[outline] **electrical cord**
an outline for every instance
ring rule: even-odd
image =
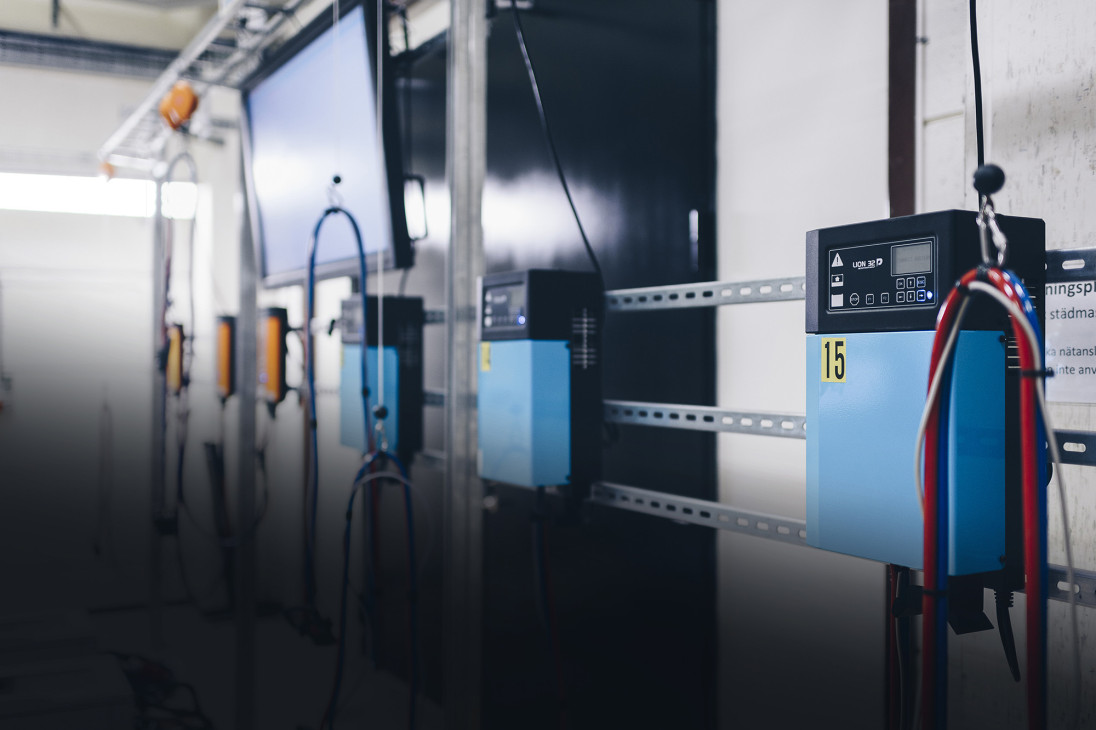
[[[556,685],[557,701],[559,713],[559,727],[564,730],[568,727],[567,703],[557,616],[552,582],[547,519],[548,515],[545,487],[537,487],[537,508],[533,520],[535,560],[538,592],[545,625],[548,648],[552,656],[554,679]]]
[[[977,167],[982,167],[985,163],[984,131],[983,124],[982,89],[977,24],[977,13],[976,0],[969,0],[969,20],[974,80],[974,94],[977,152]]]
[[[1075,566],[1072,545],[1072,536],[1066,500],[1067,494],[1060,453],[1055,432],[1053,428],[1042,382],[1036,379],[1034,383],[1035,394],[1041,416],[1048,449],[1055,469],[1063,529],[1067,566],[1067,580],[1070,584],[1069,597],[1071,628],[1073,634],[1072,649],[1074,704],[1074,725],[1079,724],[1080,713],[1082,665],[1081,658],[1079,622],[1075,586]],[[1038,334],[1038,320],[1033,308],[1028,312],[996,288],[980,282],[972,282],[970,289],[990,295],[1008,310],[1014,322],[1019,324],[1036,357],[1036,370],[1042,370],[1041,339]],[[1022,284],[1012,276],[1009,286],[1022,288]]]
[[[1027,620],[1029,725],[1033,728],[1041,727],[1046,719],[1046,521],[1040,505],[1045,505],[1045,457],[1034,435],[1044,430],[1052,459],[1060,458],[1038,376],[1042,373],[1041,338],[1037,314],[1022,284],[1012,273],[998,269],[984,267],[967,273],[941,309],[933,361],[934,370],[948,365],[941,357],[941,332],[950,326],[955,301],[966,297],[968,291],[986,294],[998,301],[1011,316],[1021,363],[1021,432],[1023,459],[1024,567],[1028,596]],[[935,412],[929,425],[926,452],[926,475],[934,478],[926,485],[925,600],[924,685],[936,691],[925,693],[925,722],[941,726],[946,710],[938,700],[943,688],[946,667],[933,666],[939,657],[929,634],[937,641],[947,633],[938,630],[936,612],[943,598],[937,586],[946,584],[946,563],[941,576],[935,575],[933,563],[946,551],[938,546],[931,517],[936,511],[937,483],[946,484],[945,469],[934,472],[945,460],[937,457],[946,453],[945,434],[935,432],[944,407],[931,401],[928,406]],[[1067,576],[1073,585],[1073,558],[1064,487],[1059,479],[1059,487],[1067,549]],[[1079,701],[1080,668],[1079,646],[1075,636],[1074,645],[1075,700]],[[1071,592],[1071,620],[1076,631],[1075,596]],[[940,396],[945,396],[947,388],[942,388]],[[1074,718],[1080,718],[1077,706]]]
[[[176,550],[176,558],[181,584],[188,603],[195,607],[200,613],[205,614],[210,613],[203,607],[203,603],[215,594],[226,575],[225,569],[223,565],[215,577],[199,596],[194,589],[186,563],[182,534],[178,531],[175,536]]]
[[[154,728],[166,726],[211,730],[215,726],[202,707],[196,690],[193,685],[177,680],[173,672],[165,665],[144,656],[111,651],[107,652],[118,660],[120,667],[135,695],[138,713],[137,727]],[[190,707],[181,707],[171,704],[180,693],[188,694]]]
[[[925,498],[922,480],[922,467],[926,436],[929,420],[939,410],[936,406],[937,400],[944,374],[944,368],[939,368],[934,374],[929,387],[926,403],[922,415],[917,434],[914,465],[914,482],[923,517],[925,517]],[[940,357],[942,362],[950,362],[953,355],[962,324],[970,301],[964,298],[961,303],[959,312],[955,319],[956,323],[950,330]]]
[[[955,333],[954,321],[957,298],[953,292],[940,310],[929,375],[934,379],[941,372],[940,387],[926,431],[925,464],[925,488],[923,558],[924,592],[923,605],[922,670],[924,690],[922,701],[925,706],[924,720],[926,728],[945,729],[947,716],[947,627],[948,597],[946,592],[948,581],[948,498],[946,492],[941,498],[937,484],[947,485],[947,442],[948,418],[940,419],[939,413],[949,413],[952,361],[940,358],[941,331]]]
[[[93,544],[93,552],[98,556],[106,552],[112,552],[111,512],[113,492],[113,415],[108,401],[104,399],[100,412],[99,427],[99,451],[97,489],[98,493],[97,526]]]
[[[365,461],[357,474],[348,500],[343,544],[344,552],[340,604],[338,649],[333,687],[319,728],[332,730],[342,684],[347,636],[346,626],[350,555],[354,502],[359,490],[368,487],[372,492],[376,483],[385,480],[395,481],[403,486],[408,533],[409,621],[409,638],[411,649],[411,677],[409,697],[408,720],[409,728],[414,728],[418,685],[417,641],[417,583],[415,563],[415,543],[411,493],[414,488],[401,461],[393,455],[381,452],[373,454]],[[388,471],[367,473],[381,459],[392,461],[396,466],[399,473]]]
[[[360,340],[363,344],[363,356],[360,362],[360,376],[364,426],[368,452],[374,452],[373,434],[370,425],[365,353],[367,305],[366,282],[366,258],[362,236],[357,221],[349,211],[335,204],[325,210],[316,224],[309,243],[308,256],[306,332],[303,340],[305,346],[306,377],[308,389],[310,448],[309,482],[307,488],[309,507],[306,523],[307,532],[305,546],[306,604],[314,608],[316,598],[315,549],[319,480],[315,372],[315,360],[312,341],[311,324],[314,317],[315,297],[315,276],[317,245],[322,228],[326,220],[333,215],[342,215],[349,221],[356,241],[359,262],[360,292],[362,318],[359,330]],[[337,186],[342,180],[336,175],[332,183]]]
[[[175,479],[176,502],[180,501],[182,496],[189,418],[189,382],[193,362],[196,321],[194,278],[195,233],[196,218],[191,220],[188,231],[187,248],[187,300],[189,311],[189,337],[186,329],[182,329],[180,341],[181,355],[180,389],[176,397],[176,462]],[[167,331],[167,314],[172,303],[171,294],[171,273],[175,256],[173,235],[174,227],[165,216],[163,220],[166,242],[164,296],[161,313],[161,346],[166,349],[161,361],[166,363]],[[168,164],[161,182],[164,189],[173,182],[175,169],[181,163],[188,169],[190,182],[196,187],[198,183],[197,163],[188,151],[184,150],[173,157]],[[166,435],[166,422],[162,426]]]
[[[403,139],[405,164],[410,168],[412,157],[413,148],[412,125],[412,91],[411,84],[404,82],[404,128]],[[404,43],[404,52],[408,54],[411,50],[408,11],[406,4],[399,7],[397,11],[400,18]],[[405,276],[409,269],[404,269]]]
[[[266,463],[266,451],[269,444],[270,433],[275,420],[269,417],[267,427],[256,451],[256,461],[261,478],[262,488],[262,499],[261,506],[251,525],[237,536],[226,536],[215,530],[209,528],[201,522],[193,512],[185,498],[185,493],[180,487],[178,506],[182,512],[199,532],[217,543],[222,548],[238,548],[252,540],[255,536],[267,513],[270,501],[269,478]]]
[[[1020,411],[1022,463],[1025,584],[1028,597],[1026,612],[1028,647],[1027,657],[1028,723],[1032,730],[1044,727],[1046,719],[1046,603],[1047,599],[1045,457],[1040,457],[1037,436],[1042,427],[1037,408],[1034,379],[1022,373],[1033,373],[1041,369],[1042,335],[1025,339],[1021,333],[1027,320],[1022,311],[1019,317],[1013,317],[1013,326],[1018,342],[1021,371],[1021,388]],[[1001,290],[1020,307],[1034,311],[1024,290],[1012,284],[1000,270],[990,269],[986,273],[993,286]],[[980,285],[972,290],[985,290]]]
[[[591,264],[598,277],[602,291],[606,290],[602,268],[584,229],[567,182],[550,128],[532,61],[526,43],[519,10],[516,3],[511,3],[515,32],[533,93],[542,132],[556,171],[574,218]]]

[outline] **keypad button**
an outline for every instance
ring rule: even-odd
[[[850,297],[849,301],[852,306],[856,306],[860,303],[860,298],[858,294],[854,293]]]
[[[916,286],[923,289],[926,285],[926,277],[922,276],[918,276],[916,282]]]
[[[899,277],[896,281],[896,288],[900,290],[904,289],[905,285],[905,281],[904,278]]]
[[[874,298],[874,294],[869,294],[867,295],[866,296],[866,302],[865,300],[866,305],[872,305],[875,303]]]
[[[883,304],[888,304],[890,296],[889,293],[882,293],[880,296],[880,303]]]
[[[896,294],[896,303],[905,303],[905,291],[898,291]]]
[[[915,281],[914,277],[907,277],[906,282],[906,289],[915,289]]]
[[[922,302],[926,301],[925,291],[920,289],[917,293],[917,300],[918,302]]]

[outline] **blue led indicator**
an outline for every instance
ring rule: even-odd
[[[933,294],[931,291],[927,291],[926,293],[926,297],[931,300],[933,298]]]
[[[520,325],[524,325],[526,322],[526,317],[523,315],[519,315],[517,318],[517,324]]]

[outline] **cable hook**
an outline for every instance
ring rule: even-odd
[[[1001,230],[996,219],[995,208],[992,200],[989,196],[985,196],[977,218],[980,236],[982,257],[984,263],[989,266],[1004,267],[1007,257],[1008,239]]]
[[[980,203],[977,219],[977,224],[979,228],[982,258],[985,265],[990,266],[1003,267],[1007,258],[1008,241],[997,222],[994,204],[991,195],[1001,190],[1005,181],[1005,174],[1001,168],[991,163],[979,167],[974,174],[973,184],[980,197]],[[990,248],[991,240],[994,248]]]
[[[329,208],[344,208],[343,199],[338,187],[341,182],[341,177],[338,175],[334,175],[331,182],[328,186],[326,191]]]

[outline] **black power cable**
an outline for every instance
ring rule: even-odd
[[[977,25],[977,15],[976,0],[970,0],[969,7],[969,19],[973,65],[975,114],[977,149],[977,166],[982,167],[985,163],[982,97],[982,90]]]
[[[520,15],[516,3],[512,3],[512,11],[516,36],[528,75],[535,101],[541,128],[562,187],[572,212],[586,251],[592,265],[597,274],[602,290],[606,289],[602,269],[582,224],[570,191],[550,129],[531,58],[525,40]]]

